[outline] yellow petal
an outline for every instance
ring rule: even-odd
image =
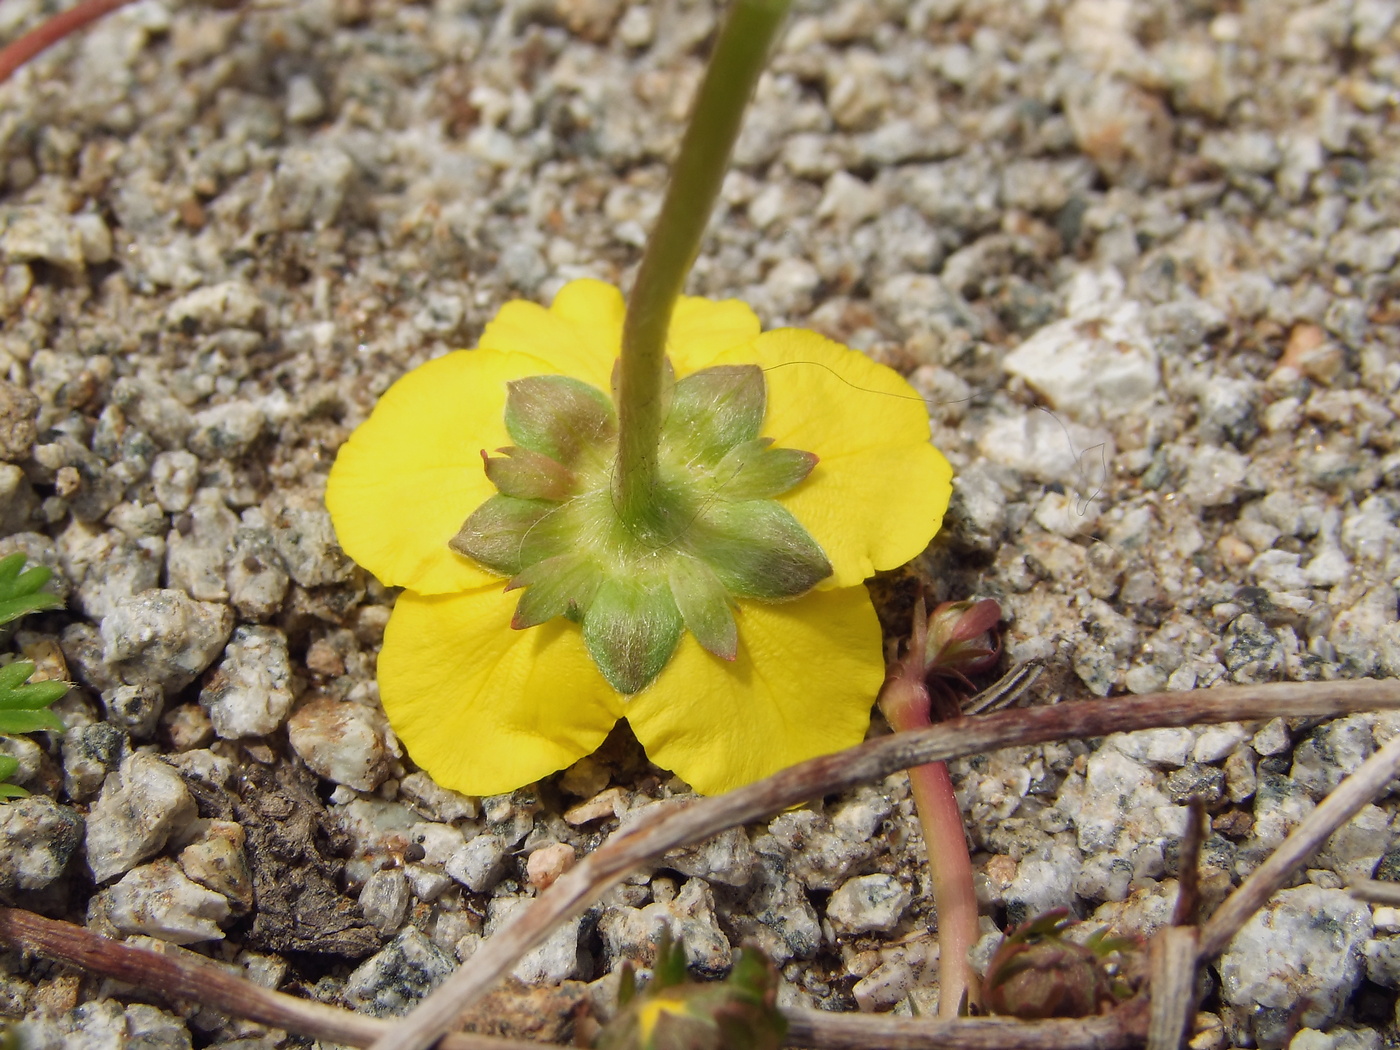
[[[443,786],[466,794],[485,795],[510,791],[566,766],[598,748],[622,712],[622,699],[605,683],[587,656],[578,627],[561,619],[519,632],[508,627],[518,596],[494,586],[452,595],[425,598],[408,591],[399,597],[389,623],[378,665],[381,700],[390,722],[413,760]]]
[[[653,685],[626,702],[625,715],[652,761],[673,771],[701,793],[719,793],[756,780],[797,762],[858,744],[864,737],[873,703],[884,676],[881,632],[871,600],[863,585],[836,590],[814,591],[795,601],[777,604],[744,603],[737,612],[739,655],[729,663],[703,650],[689,633],[684,637],[675,656]]]
[[[682,297],[675,306],[667,342],[667,350],[678,375],[682,376],[716,363],[715,359],[725,352],[748,347],[760,333],[761,324],[751,308],[740,300],[713,301],[696,297]]]
[[[468,516],[496,491],[485,475],[480,453],[511,444],[503,422],[507,381],[556,370],[532,356],[479,350],[453,352],[424,364],[401,378],[383,395],[368,420],[357,429],[338,453],[327,484],[326,501],[340,543],[348,555],[387,585],[408,587],[423,594],[445,593],[483,585],[498,578],[447,547]]]
[[[750,348],[721,355],[719,363],[757,362],[766,370],[768,409],[762,433],[780,445],[816,453],[820,460],[809,478],[779,498],[820,544],[833,566],[834,574],[820,585],[824,588],[850,587],[881,569],[895,568],[919,554],[938,530],[951,494],[951,465],[930,445],[928,416],[924,402],[898,373],[815,333],[796,329],[782,329],[761,334]]]
[[[609,392],[612,369],[620,349],[625,303],[619,290],[597,280],[575,280],[562,288],[549,309],[521,300],[506,303],[484,330],[479,347],[503,352],[528,354],[553,366],[549,370],[572,376]]]

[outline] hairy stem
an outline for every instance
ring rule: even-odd
[[[638,526],[647,522],[657,471],[657,458],[663,411],[662,386],[666,338],[673,309],[699,248],[704,231],[721,187],[743,115],[791,0],[737,0],[719,35],[709,67],[699,89],[658,220],[648,241],[628,305],[624,326],[617,395],[620,422],[616,501],[625,522]]]
[[[977,981],[968,961],[968,953],[978,937],[978,908],[973,880],[973,870],[960,811],[946,763],[938,761],[909,768],[908,775],[926,847],[936,909],[939,946],[939,1017],[957,1018],[965,997],[969,1006],[979,1001]],[[902,733],[931,727],[930,700],[919,669],[918,652],[896,665],[879,698],[880,709],[895,732]]]

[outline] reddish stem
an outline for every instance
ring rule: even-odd
[[[131,1],[129,0],[81,0],[72,8],[54,16],[0,49],[0,83],[4,82],[18,69],[31,59],[76,31]]]
[[[938,761],[910,768],[908,773],[926,847],[936,909],[939,944],[939,1016],[945,1018],[956,1018],[963,1004],[976,1005],[979,999],[977,979],[968,962],[968,953],[978,937],[978,907],[963,820],[946,763]],[[931,726],[930,697],[923,678],[924,620],[921,607],[915,618],[915,633],[907,657],[894,663],[880,695],[879,706],[893,729],[900,734]]]

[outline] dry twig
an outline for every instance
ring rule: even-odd
[[[6,80],[25,63],[78,30],[131,1],[127,0],[81,0],[73,8],[55,15],[0,49],[0,84]]]
[[[1342,825],[1379,794],[1400,771],[1400,736],[1396,736],[1368,758],[1356,772],[1347,778],[1316,807],[1242,885],[1235,890],[1202,927],[1199,948],[1201,959],[1208,959],[1220,953],[1250,917],[1264,905],[1271,896],[1281,888],[1292,873]]]

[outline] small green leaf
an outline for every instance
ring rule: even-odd
[[[19,767],[18,759],[7,754],[0,754],[0,780],[7,780],[16,773]]]
[[[522,570],[522,538],[557,508],[557,504],[541,500],[526,500],[498,494],[491,497],[469,516],[458,533],[448,544],[451,549],[475,560],[491,570],[512,576]]]
[[[616,429],[616,419],[612,405],[605,394],[582,381],[564,376],[546,375],[529,377],[509,383],[505,419],[506,429],[516,444],[550,457],[565,466],[573,466],[582,450],[597,446],[608,438]]]
[[[523,499],[562,502],[570,496],[577,479],[572,471],[547,455],[519,446],[509,446],[497,450],[502,457],[489,457],[483,452],[487,477],[503,495]]]
[[[18,686],[12,689],[0,690],[0,714],[7,710],[35,710],[48,707],[67,693],[70,687],[67,682],[46,680]]]
[[[25,552],[15,552],[0,559],[0,626],[28,613],[41,611],[61,606],[62,602],[56,595],[40,590],[51,577],[52,571],[46,566],[35,566],[22,572],[25,561]]]
[[[766,392],[762,370],[756,365],[722,365],[699,370],[676,382],[673,400],[664,427],[669,441],[691,451],[707,462],[715,462],[735,445],[754,440],[758,437],[766,409]]]
[[[732,595],[768,600],[779,600],[804,594],[833,571],[822,550],[786,508],[773,501],[748,501],[741,503],[718,502],[704,508],[686,536],[692,552],[704,559]]]
[[[592,560],[578,554],[568,553],[545,559],[528,567],[510,581],[507,590],[525,587],[511,625],[516,630],[538,625],[559,616],[578,616],[589,607],[598,589],[601,574]]]
[[[9,734],[29,733],[39,731],[62,732],[66,725],[48,709],[13,709],[0,711],[0,733]]]
[[[622,694],[636,693],[648,685],[665,666],[675,649],[683,629],[683,622],[667,583],[642,576],[608,578],[602,582],[594,599],[583,615],[583,636],[588,652],[606,680]]]
[[[0,783],[0,798],[12,799],[28,797],[30,792],[20,786],[6,782]]]
[[[771,448],[772,439],[761,438],[739,444],[730,449],[714,470],[718,493],[721,498],[732,501],[769,499],[789,490],[805,479],[817,465],[818,458],[815,454],[795,449]]]
[[[667,580],[686,627],[706,650],[723,659],[731,661],[737,657],[737,628],[724,585],[710,568],[700,559],[691,557],[672,558]]]

